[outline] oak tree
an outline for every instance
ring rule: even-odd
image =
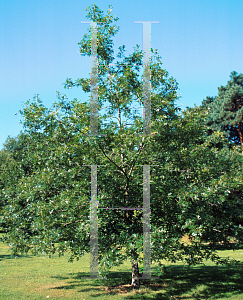
[[[143,53],[137,45],[131,55],[125,56],[125,45],[119,47],[118,60],[114,66],[108,65],[114,61],[112,39],[118,28],[113,23],[117,21],[111,14],[111,7],[106,15],[95,5],[89,7],[87,17],[97,23],[98,31],[98,107],[106,112],[98,118],[98,136],[90,135],[90,105],[75,98],[70,102],[65,95],[58,94],[58,101],[49,109],[44,106],[38,96],[34,101],[27,101],[22,111],[26,150],[16,164],[29,166],[30,170],[19,172],[19,177],[4,187],[0,196],[6,201],[1,219],[7,226],[3,241],[8,242],[12,253],[29,252],[33,254],[44,252],[50,255],[57,252],[61,256],[67,251],[70,255],[70,261],[77,259],[90,251],[90,187],[91,165],[97,165],[98,193],[98,250],[99,272],[103,277],[111,267],[120,265],[128,258],[132,265],[132,285],[139,286],[139,265],[143,263],[143,206],[143,165],[150,165],[151,241],[151,261],[161,264],[162,259],[174,262],[182,260],[190,265],[202,263],[205,258],[220,263],[227,263],[229,259],[219,257],[215,251],[215,244],[227,233],[238,239],[238,243],[230,247],[236,247],[243,234],[241,226],[232,223],[235,215],[241,220],[242,207],[228,191],[231,186],[242,191],[242,174],[240,170],[242,159],[235,150],[227,147],[216,148],[217,143],[228,144],[224,136],[219,130],[207,138],[206,133],[208,128],[201,120],[206,116],[206,112],[199,109],[187,109],[183,117],[175,103],[178,99],[178,83],[162,67],[162,62],[157,50],[151,49],[150,67],[151,73],[151,135],[143,135],[143,120],[140,112],[131,106],[136,102],[140,108],[143,103],[143,81],[139,72],[142,66]],[[74,81],[68,77],[64,87],[80,86],[85,92],[90,93],[89,79],[78,79]],[[79,44],[81,54],[91,55],[90,37],[86,34]],[[191,244],[185,244],[181,238],[187,234],[191,239]],[[218,215],[213,220],[212,215],[213,208],[218,209]],[[136,207],[138,210],[121,210],[120,207]],[[232,203],[234,210],[227,210]],[[211,245],[205,245],[204,241],[209,241]]]

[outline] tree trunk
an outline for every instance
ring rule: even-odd
[[[243,155],[243,136],[241,130],[241,122],[239,122],[238,125],[237,129],[239,136],[241,145],[242,153]]]
[[[138,262],[134,262],[132,265],[132,281],[131,285],[135,287],[140,287],[139,271]]]

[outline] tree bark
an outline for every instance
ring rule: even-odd
[[[132,281],[131,286],[138,287],[140,287],[139,271],[138,262],[134,262],[132,265]]]
[[[242,153],[243,155],[243,136],[241,130],[241,122],[239,122],[238,125],[237,129],[239,136],[241,145]]]

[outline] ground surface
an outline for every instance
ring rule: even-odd
[[[122,266],[112,269],[108,277],[109,281],[103,280],[84,279],[81,277],[89,277],[89,256],[88,254],[78,261],[72,263],[68,263],[68,254],[60,258],[55,254],[50,260],[46,255],[41,255],[34,257],[29,255],[21,256],[17,258],[11,258],[6,244],[0,243],[0,300],[49,299],[91,299],[98,300],[112,299],[116,300],[125,299],[160,299],[164,300],[179,299],[183,300],[206,299],[243,300],[243,249],[232,251],[221,249],[218,253],[222,256],[229,256],[242,261],[242,265],[229,267],[217,266],[210,262],[205,262],[205,266],[197,266],[189,269],[180,262],[176,264],[167,264],[166,273],[162,275],[160,280],[154,280],[142,281],[140,289],[135,289],[130,286],[131,280],[131,267],[129,261],[125,262]],[[156,266],[152,266],[152,276],[157,276]]]

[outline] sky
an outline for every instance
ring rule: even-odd
[[[112,14],[120,18],[116,25],[120,25],[120,30],[114,38],[114,48],[116,53],[119,46],[124,44],[127,50],[126,55],[131,54],[136,44],[142,45],[142,25],[133,22],[138,21],[158,21],[159,23],[151,25],[151,48],[157,49],[162,58],[163,66],[179,84],[180,97],[178,104],[182,109],[199,105],[208,96],[216,96],[218,92],[218,86],[226,85],[232,70],[243,74],[243,24],[242,20],[243,0],[139,0],[98,0],[94,3],[106,14],[109,4],[113,5]],[[50,108],[57,100],[56,91],[66,95],[70,100],[77,98],[83,101],[87,100],[88,96],[82,92],[80,88],[65,90],[63,84],[67,78],[77,79],[89,77],[90,67],[90,57],[80,57],[78,43],[86,32],[89,25],[80,22],[86,21],[87,7],[95,2],[78,0],[0,0],[0,150],[8,135],[15,138],[23,128],[20,122],[21,116],[18,112],[22,109],[25,102],[38,94],[45,107]]]

